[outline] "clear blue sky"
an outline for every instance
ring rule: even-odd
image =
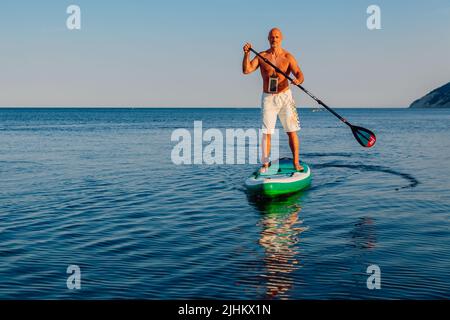
[[[221,1],[144,1],[140,0],[122,1],[20,1],[2,0],[0,4],[0,106],[258,106],[262,84],[258,73],[246,76],[241,74],[242,46],[247,41],[252,42],[255,48],[262,50],[267,48],[267,31],[274,26],[281,28],[285,35],[284,47],[296,56],[305,75],[305,86],[331,106],[366,107],[405,106],[434,88],[450,81],[450,0],[411,1],[401,0],[366,1],[362,0],[338,1],[290,1],[252,1],[225,0]],[[82,30],[70,32],[66,27],[66,7],[74,3],[81,7]],[[370,31],[366,28],[366,8],[374,3],[381,7],[382,30]],[[295,95],[301,106],[312,106],[313,102],[296,88]]]

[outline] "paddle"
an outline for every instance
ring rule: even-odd
[[[361,146],[370,148],[375,144],[376,138],[375,134],[371,131],[365,128],[353,125],[316,97],[305,88],[299,84],[297,86],[312,98],[319,104],[328,110],[340,120],[346,124],[350,127],[354,136],[358,142]],[[266,58],[261,55],[252,48],[249,49],[264,61],[264,62],[268,64],[276,70],[276,72],[282,75],[292,82],[294,80],[273,64]]]

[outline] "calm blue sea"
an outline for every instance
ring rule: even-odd
[[[254,128],[259,126],[260,111],[256,109],[0,109],[0,299],[183,299],[187,298],[266,299],[450,299],[450,110],[368,109],[342,109],[338,111],[353,123],[373,130],[379,139],[373,149],[364,149],[357,144],[349,129],[328,112],[299,109],[301,120],[301,159],[311,165],[314,174],[312,187],[307,191],[271,201],[258,199],[246,194],[243,181],[256,168],[253,164],[230,165],[175,165],[171,162],[172,132],[179,127],[192,130],[194,121],[203,121],[203,129]],[[78,265],[81,271],[81,290],[67,289],[68,265]],[[381,289],[368,290],[367,267],[377,264],[381,273]],[[281,156],[290,156],[285,134],[281,138]]]

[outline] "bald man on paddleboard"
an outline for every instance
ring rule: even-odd
[[[263,81],[263,91],[261,104],[262,112],[262,131],[263,135],[262,148],[262,166],[260,170],[261,173],[266,172],[269,165],[269,160],[271,144],[271,136],[274,132],[277,119],[278,116],[283,127],[289,138],[289,143],[293,157],[293,164],[296,170],[303,170],[299,160],[299,141],[297,133],[300,129],[300,123],[294,100],[289,85],[289,80],[282,75],[277,73],[275,69],[258,57],[250,61],[250,55],[251,43],[246,43],[243,48],[244,56],[242,66],[244,74],[248,74],[253,72],[259,68]],[[281,30],[277,28],[270,29],[268,37],[270,48],[260,53],[265,58],[288,75],[293,74],[295,78],[291,82],[296,85],[303,83],[304,77],[293,55],[281,47],[283,36]]]

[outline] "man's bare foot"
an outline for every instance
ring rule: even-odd
[[[264,163],[259,170],[259,173],[266,173],[269,167],[269,163]]]
[[[304,170],[303,166],[302,166],[298,163],[294,163],[294,167],[296,171],[302,171]]]

